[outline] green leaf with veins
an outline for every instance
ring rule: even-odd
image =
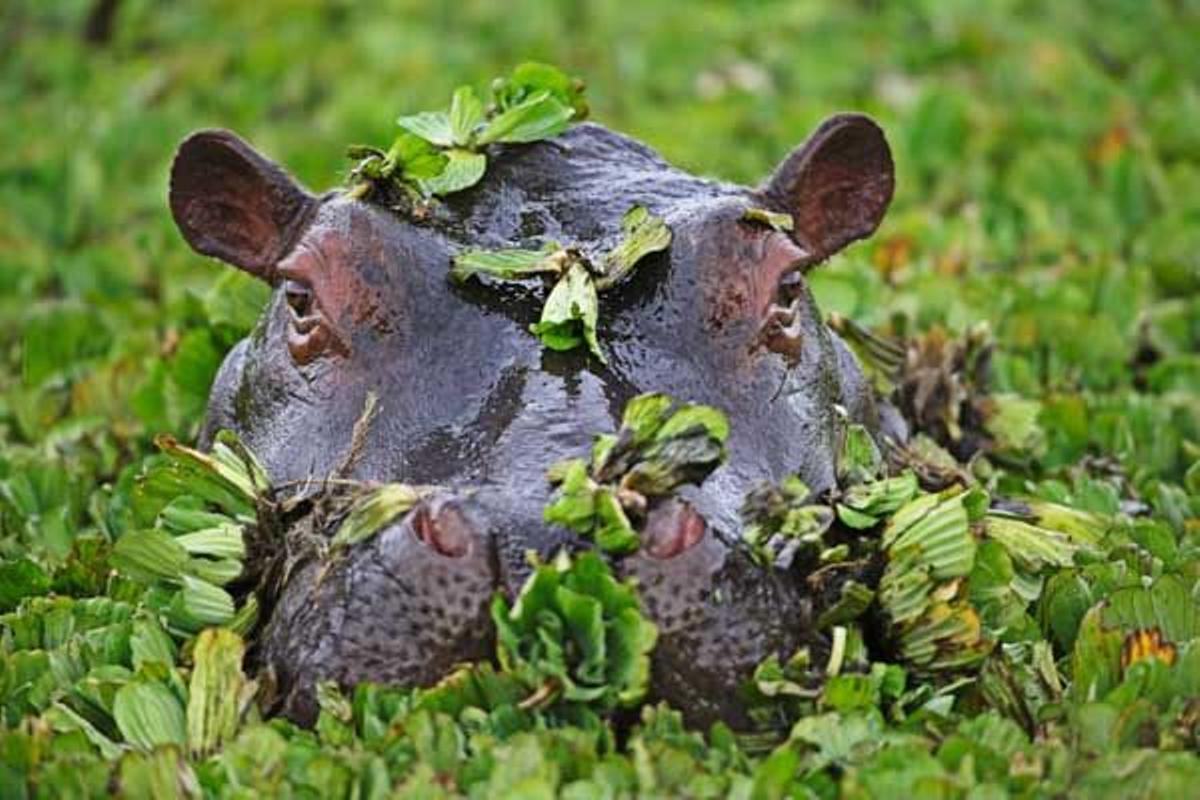
[[[872,481],[881,473],[883,464],[882,456],[869,431],[862,424],[852,423],[846,426],[842,446],[837,461],[837,472],[839,484],[850,485]]]
[[[382,177],[391,177],[398,171],[403,180],[416,181],[434,178],[441,174],[448,160],[446,156],[427,140],[405,129],[397,137],[385,157]]]
[[[701,433],[706,437],[714,440],[716,444],[723,445],[729,434],[729,426],[728,419],[724,413],[714,407],[700,404],[685,404],[677,409],[654,434],[654,440],[661,443],[678,437]]]
[[[722,413],[708,406],[686,405],[672,411],[674,401],[663,393],[639,395],[627,402],[617,435],[597,435],[590,463],[581,458],[557,462],[547,473],[547,479],[559,488],[544,512],[544,519],[592,538],[603,551],[622,555],[636,551],[641,540],[630,516],[640,521],[645,513],[646,502],[662,496],[685,482],[700,484],[724,457],[728,423]]]
[[[453,258],[450,276],[455,282],[462,283],[473,276],[482,274],[498,280],[509,281],[521,281],[540,274],[560,275],[571,260],[571,251],[565,250],[557,243],[549,242],[540,249],[472,250],[464,251]]]
[[[444,151],[446,161],[440,173],[434,177],[420,180],[419,184],[423,192],[429,195],[443,196],[469,188],[479,182],[485,173],[487,160],[485,155],[463,149],[455,148]]]
[[[598,300],[595,285],[589,272],[580,262],[574,262],[559,280],[545,302],[540,321],[530,326],[530,330],[542,340],[543,344],[554,350],[567,351],[586,343],[589,350],[602,363],[608,362],[597,342]]]
[[[597,281],[597,289],[602,291],[620,282],[643,257],[669,248],[672,238],[672,232],[663,219],[652,214],[643,206],[635,205],[626,212],[622,219],[622,240],[602,258],[600,266],[601,276]]]
[[[185,744],[187,735],[185,710],[179,700],[167,686],[156,681],[132,681],[121,687],[113,697],[112,714],[117,726],[125,740],[136,747],[147,750],[166,744]]]
[[[227,591],[216,585],[184,574],[181,579],[183,587],[178,597],[179,603],[178,610],[202,626],[209,625],[224,625],[231,620],[235,612],[232,598]]]
[[[455,139],[450,116],[444,110],[435,112],[423,112],[413,115],[400,116],[397,120],[397,125],[409,132],[434,145],[441,147],[451,147],[458,143]]]
[[[552,65],[539,62],[526,62],[517,66],[509,77],[497,79],[492,88],[495,105],[502,111],[520,103],[532,95],[545,91],[573,110],[575,120],[583,120],[588,114],[588,107],[583,96],[584,85],[579,79],[573,78]]]
[[[622,418],[622,428],[629,431],[633,444],[638,445],[651,440],[662,426],[674,402],[670,396],[664,393],[648,393],[634,397],[626,404]]]
[[[430,487],[418,486],[396,483],[388,483],[369,490],[356,499],[351,509],[330,542],[330,547],[335,550],[348,547],[375,535],[398,517],[411,509],[420,499],[431,491]]]
[[[110,561],[116,570],[132,580],[149,584],[160,580],[171,581],[178,580],[188,559],[188,551],[175,538],[160,530],[131,531],[121,537],[114,546]]]
[[[241,669],[246,648],[240,636],[226,629],[217,628],[204,630],[196,640],[193,653],[194,668],[190,680],[186,715],[188,746],[193,755],[203,756],[212,753],[236,734],[243,702],[248,700],[247,681]]]
[[[595,514],[598,525],[594,533],[597,545],[602,551],[619,555],[636,552],[640,544],[640,539],[619,501],[611,490],[601,489],[595,496]]]
[[[457,89],[452,97],[448,120],[451,137],[455,146],[462,147],[469,147],[473,144],[474,134],[483,121],[484,115],[483,105],[470,86],[462,86]]]
[[[644,696],[649,678],[649,657],[658,635],[655,626],[641,613],[636,592],[627,584],[616,581],[604,560],[594,552],[586,552],[573,560],[563,552],[550,564],[540,565],[526,582],[511,607],[501,593],[496,596],[491,609],[497,632],[497,654],[502,670],[518,679],[531,693],[529,700],[536,706],[550,705],[560,698],[569,703],[584,703],[603,711],[634,704]]]
[[[490,120],[477,137],[477,143],[482,146],[494,143],[528,143],[553,137],[566,129],[574,113],[572,109],[547,92],[540,92],[509,108]]]
[[[867,483],[851,486],[843,495],[837,506],[837,513],[842,522],[852,528],[861,529],[873,527],[881,518],[892,514],[914,497],[919,491],[917,479],[913,471],[906,471],[897,476]]]
[[[548,477],[551,482],[559,485],[559,490],[553,502],[546,506],[543,515],[546,522],[560,525],[581,533],[588,533],[593,528],[596,511],[596,485],[588,475],[586,463],[583,459],[572,459],[556,464]]]

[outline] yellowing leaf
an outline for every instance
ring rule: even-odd
[[[215,751],[235,734],[243,705],[247,683],[241,668],[245,647],[240,636],[226,629],[214,628],[203,631],[196,640],[193,653],[194,666],[191,677],[187,710],[187,744],[193,756],[202,757]]]
[[[1127,634],[1121,648],[1121,667],[1123,671],[1129,669],[1132,665],[1142,661],[1155,659],[1169,666],[1175,663],[1178,653],[1174,644],[1164,639],[1160,631],[1156,628],[1135,630]]]

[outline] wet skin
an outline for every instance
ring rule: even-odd
[[[490,150],[488,174],[478,186],[447,198],[422,220],[336,193],[316,198],[232,133],[201,131],[183,142],[172,169],[171,207],[180,230],[193,247],[269,281],[276,290],[255,331],[229,354],[214,384],[202,440],[225,427],[238,433],[263,461],[276,484],[326,476],[342,468],[369,394],[378,397],[378,412],[346,476],[442,487],[436,495],[329,567],[314,561],[293,571],[266,625],[260,657],[278,680],[285,714],[311,719],[315,680],[430,683],[460,660],[487,656],[491,649],[487,604],[497,587],[514,594],[529,572],[528,550],[547,558],[560,548],[587,545],[541,520],[551,490],[544,469],[557,459],[586,455],[595,433],[616,430],[624,403],[648,390],[720,407],[730,418],[729,459],[708,481],[648,510],[641,551],[615,564],[620,573],[637,577],[648,612],[660,628],[651,688],[698,724],[717,719],[747,724],[734,691],[767,654],[787,656],[803,643],[821,647],[800,576],[759,569],[736,545],[743,497],[754,485],[796,473],[817,492],[834,486],[834,455],[845,417],[878,428],[871,392],[845,346],[824,324],[802,276],[807,269],[876,227],[891,198],[893,164],[880,130],[863,116],[831,118],[758,189],[711,182],[676,170],[643,145],[597,125],[581,124],[551,141]],[[607,366],[585,352],[552,353],[528,332],[545,292],[538,286],[452,285],[447,276],[452,256],[466,248],[536,247],[549,240],[601,253],[618,240],[622,214],[637,204],[664,218],[674,234],[669,251],[645,258],[626,282],[601,295],[600,325]],[[790,234],[742,218],[748,206],[790,213],[797,223]]]

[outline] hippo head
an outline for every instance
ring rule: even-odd
[[[487,654],[486,602],[497,588],[514,592],[528,571],[530,549],[544,556],[580,542],[543,521],[551,462],[588,453],[593,434],[614,430],[630,397],[652,391],[721,408],[730,418],[729,460],[702,486],[650,509],[642,526],[645,546],[617,568],[640,579],[644,602],[660,628],[653,689],[697,720],[740,720],[730,691],[760,659],[806,642],[806,601],[796,578],[751,566],[736,545],[742,499],[754,485],[797,473],[815,492],[833,487],[835,453],[846,418],[877,429],[872,394],[847,349],[824,324],[804,280],[804,271],[876,228],[893,194],[892,160],[880,128],[860,114],[831,117],[757,189],[707,181],[673,168],[645,146],[595,124],[581,124],[546,142],[491,147],[484,180],[417,215],[335,192],[314,196],[235,134],[204,130],[183,141],[171,170],[170,205],[177,225],[193,248],[248,272],[275,288],[255,332],[230,351],[213,387],[202,439],[231,428],[256,452],[277,484],[334,476],[437,486],[439,491],[329,570],[295,571],[269,619],[261,655],[283,686],[286,712],[310,716],[315,680],[432,682],[458,660]],[[528,330],[539,314],[545,287],[453,283],[447,278],[453,257],[467,249],[537,248],[550,240],[596,251],[618,240],[624,213],[642,205],[672,229],[669,249],[643,259],[625,281],[600,295],[600,337],[606,364],[584,350],[549,351]],[[748,208],[791,215],[791,231],[764,224]],[[370,397],[376,412],[355,436]]]

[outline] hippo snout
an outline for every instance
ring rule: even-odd
[[[328,680],[347,686],[367,680],[410,686],[431,685],[462,662],[492,658],[495,633],[487,610],[496,591],[506,591],[497,567],[496,531],[503,529],[473,497],[439,494],[427,498],[369,539],[339,554],[315,556],[288,580],[263,637],[262,661],[275,679],[281,713],[305,723],[316,717],[315,685]],[[669,498],[649,511],[640,550],[615,562],[616,572],[638,585],[644,611],[661,632],[653,657],[650,694],[683,709],[691,722],[703,725],[721,719],[740,727],[750,724],[741,711],[736,690],[769,655],[786,656],[802,645],[811,612],[796,587],[754,565],[741,549],[729,546],[688,502]],[[310,535],[302,525],[289,536]]]
[[[409,512],[368,539],[340,553],[314,557],[288,579],[263,637],[262,661],[275,676],[282,713],[305,723],[316,718],[315,684],[332,680],[346,687],[367,680],[413,686],[433,683],[460,662],[490,657],[493,650],[493,629],[487,612],[497,584],[492,539],[462,499],[441,495],[422,500]],[[303,526],[289,536],[304,535]]]

